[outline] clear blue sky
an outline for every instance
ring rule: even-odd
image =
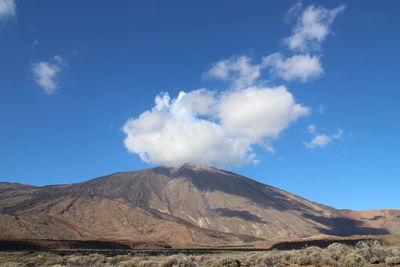
[[[15,10],[0,13],[0,181],[39,185],[73,183],[116,172],[135,170],[155,166],[142,161],[137,154],[129,153],[124,145],[125,133],[121,130],[129,118],[134,118],[153,107],[155,96],[164,90],[174,99],[179,92],[207,88],[217,92],[227,90],[228,84],[208,79],[204,75],[215,62],[244,54],[256,63],[266,56],[277,52],[287,58],[299,52],[289,50],[284,40],[291,35],[296,20],[286,14],[296,1],[233,1],[229,0],[183,1],[129,1],[77,0],[61,1],[45,0],[29,1],[15,0]],[[400,15],[400,2],[396,0],[374,1],[370,0],[342,1],[328,1],[317,2],[329,11],[343,4],[346,9],[338,15],[330,26],[331,32],[321,44],[320,49],[311,53],[318,56],[323,68],[323,73],[307,81],[274,79],[274,85],[285,85],[299,104],[310,108],[310,114],[294,121],[269,143],[276,152],[272,153],[257,145],[252,146],[259,162],[230,168],[230,170],[317,202],[339,208],[361,209],[384,208],[400,208],[400,104]],[[319,133],[328,136],[331,141],[325,146],[307,147],[308,142]],[[38,81],[36,67],[51,78]],[[303,11],[314,2],[303,0]],[[42,62],[56,70],[54,77]],[[316,125],[316,133],[310,133],[309,125]],[[263,73],[267,81],[272,73]],[[339,128],[344,132],[336,139]],[[325,108],[323,112],[318,112],[322,104]]]

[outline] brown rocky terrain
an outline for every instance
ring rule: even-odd
[[[354,220],[361,221],[361,226],[364,227],[382,229],[386,229],[390,233],[400,233],[400,210],[390,209],[373,209],[371,210],[359,211],[345,210],[341,210],[340,213],[344,216],[350,218]]]
[[[320,234],[343,236],[359,234],[400,234],[400,210],[376,210],[359,212],[346,210],[339,210],[310,201],[300,197],[227,171],[190,164],[186,164],[179,168],[168,168],[160,167],[132,172],[117,173],[76,184],[38,187],[9,183],[0,183],[0,239],[10,239],[107,240],[162,241],[172,244],[205,245],[222,245],[269,240],[295,239]]]

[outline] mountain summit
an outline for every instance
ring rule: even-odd
[[[305,237],[318,234],[339,235],[400,233],[400,210],[386,210],[359,212],[339,210],[313,202],[281,190],[228,171],[188,163],[178,168],[159,167],[131,172],[123,172],[97,178],[81,183],[66,185],[55,185],[40,187],[7,183],[0,183],[0,239],[75,239],[79,240],[98,239],[150,240],[161,240],[174,244],[225,244]]]

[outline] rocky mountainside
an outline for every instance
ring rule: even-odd
[[[86,240],[102,239],[125,240],[161,240],[173,244],[221,245],[270,240],[298,238],[321,234],[333,235],[376,234],[400,233],[400,211],[369,211],[368,216],[360,212],[334,209],[224,170],[188,164],[178,168],[168,168],[160,167],[131,172],[118,173],[93,179],[82,183],[39,187],[8,183],[0,183],[0,239],[63,239]],[[374,212],[379,215],[373,216]]]

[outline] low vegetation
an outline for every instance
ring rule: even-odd
[[[369,266],[376,264],[379,266],[394,266],[400,264],[400,246],[383,246],[377,241],[360,241],[354,246],[349,246],[342,244],[334,243],[325,248],[321,248],[313,246],[302,249],[281,251],[276,250],[263,252],[244,252],[215,254],[193,255],[187,255],[181,254],[166,256],[151,256],[128,253],[124,255],[111,256],[106,253],[102,254],[91,254],[87,255],[78,252],[67,255],[61,255],[55,251],[51,252],[0,252],[0,266],[12,267],[25,266],[50,266],[54,267],[67,266],[109,266],[132,267],[191,267],[202,266],[223,267],[258,266],[272,266],[276,267],[287,266],[342,266],[346,267]]]

